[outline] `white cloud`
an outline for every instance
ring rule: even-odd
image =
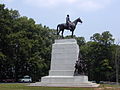
[[[24,3],[31,6],[43,8],[52,8],[63,7],[67,8],[65,7],[69,8],[67,7],[77,9],[85,11],[91,11],[98,10],[104,8],[111,3],[112,0],[21,0],[22,2],[23,3]],[[1,2],[10,3],[14,2],[16,0],[0,0]]]
[[[76,4],[77,8],[78,8],[82,10],[91,11],[98,10],[104,8],[110,4],[112,0],[79,0],[79,2],[78,0]]]
[[[87,11],[93,10],[97,10],[103,8],[104,8],[108,5],[109,5],[112,0],[24,0],[22,1],[30,5],[40,7],[49,8],[64,7],[72,7],[77,8],[81,10],[89,10]]]
[[[7,3],[11,3],[15,0],[0,0],[0,3],[4,3],[2,2]]]
[[[101,3],[98,3],[92,0],[87,0],[86,2],[82,1],[84,2],[80,2],[80,4],[76,6],[78,6],[78,8],[85,10],[94,10],[92,9],[96,10],[99,9],[103,7],[104,6],[99,4]]]
[[[60,4],[65,4],[63,3],[68,4],[73,3],[77,1],[77,0],[23,0],[23,3],[25,1],[26,3],[34,5],[41,7],[53,7],[61,5],[60,6],[62,5]]]

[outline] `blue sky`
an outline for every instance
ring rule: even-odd
[[[77,36],[81,36],[85,37],[86,40],[89,40],[90,36],[91,36],[95,33],[101,33],[105,31],[110,31],[110,32],[116,40],[116,41],[120,41],[120,0],[0,0],[0,3],[3,4],[3,3],[5,4],[7,8],[17,10],[20,12],[21,16],[26,16],[35,20],[37,24],[40,24],[45,25],[52,29],[56,29],[57,24],[64,23],[66,15],[69,14],[72,21],[79,17],[82,19],[83,23],[84,24],[78,24],[77,26],[74,34]],[[65,30],[65,35],[70,35],[71,33],[72,32],[66,31]]]

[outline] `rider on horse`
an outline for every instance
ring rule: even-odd
[[[71,21],[70,20],[69,15],[67,15],[66,20],[66,24],[69,30],[70,29],[71,29],[70,25]]]
[[[73,34],[75,29],[78,22],[82,23],[82,20],[79,18],[78,18],[72,22],[71,23],[70,19],[68,14],[66,18],[66,23],[58,24],[57,27],[57,34],[58,36],[61,31],[62,33],[61,32],[63,38],[64,29],[69,30],[73,33],[72,34],[71,36],[73,37]]]

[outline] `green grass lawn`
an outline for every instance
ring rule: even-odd
[[[100,85],[100,87],[96,88],[68,88],[54,87],[35,87],[25,86],[28,84],[0,84],[0,90],[120,90],[120,88],[117,87],[120,87],[120,86],[110,85]]]

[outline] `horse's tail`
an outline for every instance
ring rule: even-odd
[[[59,35],[59,29],[60,25],[61,24],[57,25],[57,35]]]

